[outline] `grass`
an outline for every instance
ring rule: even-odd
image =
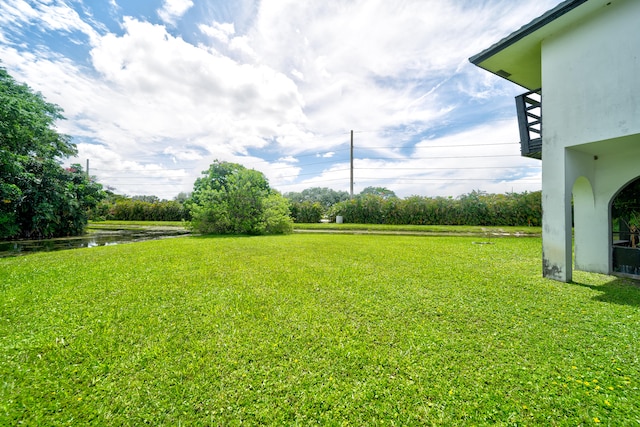
[[[462,235],[466,234],[483,235],[501,234],[524,235],[541,235],[541,227],[511,226],[458,226],[436,225],[387,225],[383,224],[319,223],[297,223],[293,225],[295,230],[314,231],[361,231],[377,233],[402,233],[452,235]]]
[[[477,237],[448,237],[299,234],[273,237],[191,237],[0,259],[0,425],[310,425],[637,425],[640,420],[640,288],[628,280],[577,272],[569,285],[540,278],[540,238],[498,238],[480,245]]]
[[[540,236],[542,227],[510,226],[458,226],[436,225],[396,225],[336,223],[294,223],[294,229],[298,231],[322,231],[333,232],[337,231],[350,232],[365,232],[394,234],[413,234],[462,235],[468,234],[489,236],[502,234],[521,235],[533,235]],[[88,230],[105,229],[136,229],[152,227],[185,227],[189,222],[175,221],[127,221],[110,220],[106,221],[90,221]]]

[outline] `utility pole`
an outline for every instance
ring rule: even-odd
[[[87,159],[86,162],[86,173],[87,177],[90,177],[89,168],[89,159]]]
[[[351,130],[350,135],[350,188],[350,197],[353,198],[353,187],[354,181],[353,152],[353,130]]]

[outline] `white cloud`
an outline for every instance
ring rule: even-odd
[[[224,143],[235,142],[237,151],[265,144],[264,139],[278,135],[288,123],[303,121],[301,99],[294,84],[285,76],[265,66],[240,64],[228,58],[191,45],[168,34],[163,27],[127,18],[124,24],[127,33],[122,38],[112,34],[104,37],[91,52],[95,69],[104,75],[115,91],[128,95],[127,105],[110,113],[111,120],[118,123],[120,127],[142,138],[151,138],[161,135],[168,138],[186,138],[206,135],[211,138],[205,149],[217,140]]]
[[[178,148],[171,146],[167,146],[163,151],[163,153],[173,156],[176,160],[186,160],[190,161],[195,160],[201,160],[203,157],[201,153],[197,150],[192,149]]]
[[[194,4],[192,0],[165,0],[162,7],[158,12],[159,17],[166,23],[171,25],[175,25],[176,21],[184,15]]]
[[[413,0],[398,2],[371,0],[300,2],[291,0],[231,3],[221,6],[194,0],[165,0],[157,13],[166,25],[173,26],[182,18],[192,32],[180,35],[176,28],[150,24],[144,17],[120,17],[116,0],[110,0],[110,13],[122,24],[117,35],[75,11],[69,3],[58,0],[36,3],[20,0],[0,1],[0,59],[12,74],[63,107],[68,121],[60,123],[61,130],[74,136],[80,150],[80,159],[91,158],[100,180],[119,183],[127,194],[153,193],[165,198],[190,189],[194,179],[215,159],[234,161],[262,171],[286,192],[318,185],[348,190],[349,166],[338,153],[348,147],[350,129],[356,130],[356,145],[379,148],[373,151],[386,160],[358,159],[361,169],[355,188],[386,185],[400,195],[447,193],[454,196],[482,182],[488,192],[502,184],[479,180],[509,176],[511,166],[529,165],[530,160],[518,158],[423,160],[427,153],[446,153],[460,156],[466,152],[488,152],[488,147],[426,148],[436,143],[447,146],[469,141],[516,140],[513,116],[498,125],[480,126],[468,121],[468,104],[487,109],[513,96],[513,87],[469,64],[467,59],[556,4],[559,0],[541,0],[536,2]],[[44,48],[38,41],[30,48],[16,40],[31,27],[62,35],[78,33],[88,36],[89,63],[75,63],[52,45]],[[417,134],[429,135],[449,126],[455,133],[422,141],[412,153],[388,147],[413,145]],[[317,155],[329,160],[324,171],[308,171],[302,156]],[[186,12],[197,4],[199,11],[220,6],[235,13],[199,17]],[[131,176],[129,182],[101,173],[101,169]],[[514,190],[528,189],[529,182],[521,178]],[[467,169],[482,162],[494,169]],[[458,169],[426,169],[434,164]],[[529,176],[517,170],[511,176]]]
[[[281,162],[292,163],[296,163],[300,161],[296,158],[292,156],[285,156],[287,157],[282,157],[277,160]]]
[[[229,43],[230,37],[235,34],[235,28],[233,23],[223,23],[213,22],[213,25],[206,25],[202,24],[198,26],[199,30],[204,34],[226,44]]]
[[[33,4],[23,0],[8,0],[4,3],[0,3],[0,28],[6,25],[21,27],[25,26],[31,22],[37,21],[41,31],[61,31],[67,33],[79,32],[85,35],[93,42],[98,36],[98,34],[91,25],[83,20],[77,12],[64,2],[58,1],[41,2]],[[4,31],[0,29],[0,36]],[[5,39],[1,35],[0,39]]]

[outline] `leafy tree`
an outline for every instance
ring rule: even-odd
[[[360,193],[361,196],[368,195],[373,195],[381,197],[384,199],[393,199],[397,198],[396,193],[391,190],[385,187],[374,187],[370,186],[363,189]]]
[[[192,196],[189,205],[192,219],[191,224],[193,229],[200,233],[233,234],[264,234],[287,233],[292,231],[292,221],[289,210],[288,201],[279,193],[270,188],[267,180],[261,172],[247,169],[244,166],[234,163],[216,161],[195,181]]]
[[[180,203],[184,203],[185,202],[190,198],[190,193],[185,192],[181,192],[176,196],[175,196],[174,200]]]
[[[61,108],[45,101],[40,93],[35,93],[26,85],[17,83],[4,68],[0,68],[0,238],[45,238],[81,234],[87,222],[87,211],[96,205],[103,196],[102,187],[87,177],[78,164],[64,170],[60,163],[62,159],[76,154],[76,148],[68,136],[60,134],[55,130],[55,122],[63,118]]]
[[[299,203],[309,202],[313,203],[317,202],[321,204],[326,210],[335,204],[350,199],[349,193],[345,191],[338,191],[324,187],[311,187],[313,188],[306,189],[299,193],[293,192],[285,193],[284,196],[292,202]]]

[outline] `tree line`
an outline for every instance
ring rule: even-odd
[[[400,225],[467,225],[490,226],[540,226],[542,221],[541,191],[532,192],[501,194],[490,194],[474,191],[456,198],[448,197],[428,197],[414,196],[404,199],[385,199],[379,196],[371,195],[360,197],[334,205],[329,211],[328,216],[333,221],[337,215],[342,216],[345,222],[356,223]]]
[[[396,197],[393,191],[378,187],[370,187],[352,198],[345,192],[336,192],[331,196],[331,189],[310,189],[300,193],[288,193],[284,195],[290,199],[292,216],[295,222],[304,223],[314,223],[323,220],[334,222],[340,215],[344,222],[351,223],[400,225],[475,225],[498,226],[540,226],[542,220],[541,191],[531,192],[500,194],[489,194],[477,191],[456,197],[431,197],[413,196],[403,199]],[[325,201],[332,198],[336,202],[328,205]]]
[[[89,219],[96,221],[112,220],[133,221],[186,221],[190,220],[190,213],[182,198],[176,198],[176,200],[161,200],[155,196],[137,196],[129,197],[111,192],[107,190],[105,199],[98,203],[89,213]]]

